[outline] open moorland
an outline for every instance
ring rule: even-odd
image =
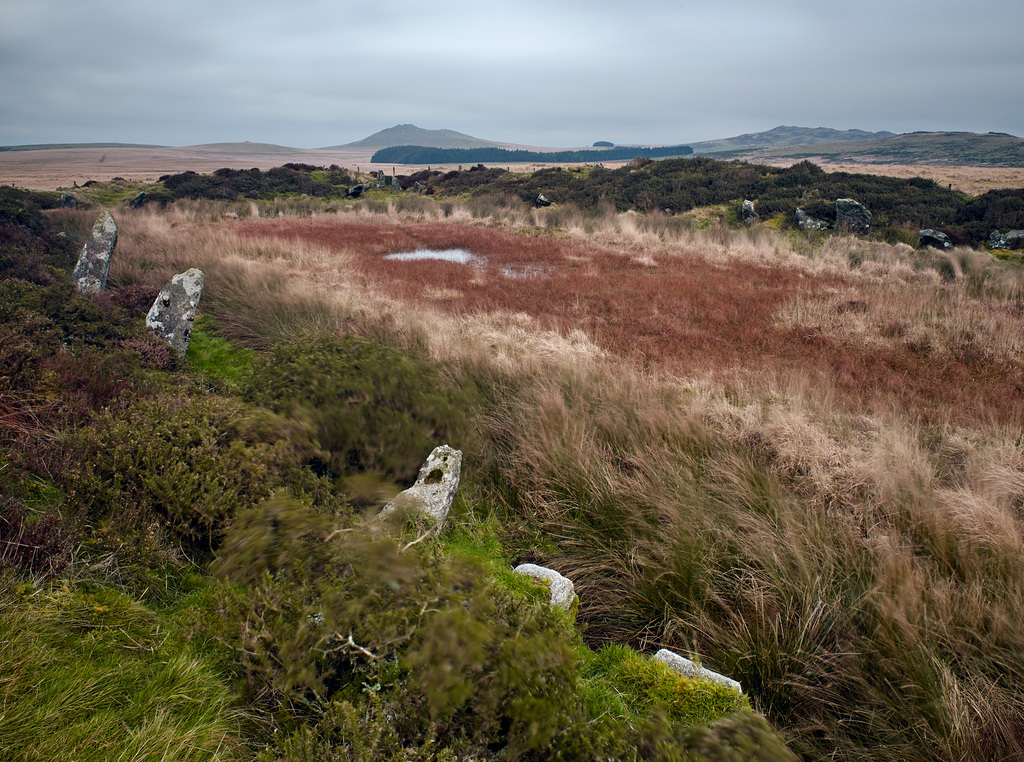
[[[1019,253],[984,248],[989,220],[1018,221],[1017,192],[971,197],[925,179],[889,186],[804,165],[786,173],[697,159],[535,176],[484,169],[424,178],[427,194],[368,188],[353,200],[337,190],[371,178],[348,167],[101,183],[74,190],[80,206],[58,209],[59,197],[4,189],[0,337],[0,632],[7,677],[1,688],[0,748],[66,758],[248,759],[695,759],[980,760],[1024,758],[1024,275]],[[465,453],[461,490],[445,530],[402,516],[386,535],[372,516],[411,479],[431,447],[444,441]],[[146,331],[141,319],[168,278],[193,266],[206,273],[200,315],[187,356],[179,358]],[[791,217],[795,203],[826,212],[832,188],[874,192],[886,219],[865,234],[800,229]],[[68,273],[101,209],[111,207],[120,229],[107,292],[93,298],[72,293]],[[564,615],[508,570],[521,560],[550,566],[574,580],[580,605]],[[645,656],[664,646],[742,683],[744,698],[655,669]],[[751,176],[761,185],[763,219],[749,226],[738,219],[739,197],[705,206],[693,200]],[[962,243],[943,251],[918,247],[916,228],[939,213]],[[553,206],[535,207],[536,183],[547,182]],[[587,180],[601,183],[608,196],[587,205]],[[124,204],[143,189],[154,200],[137,210]]]

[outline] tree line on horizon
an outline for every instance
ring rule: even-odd
[[[477,148],[439,148],[419,146],[394,146],[377,150],[370,159],[375,163],[428,164],[477,163],[482,162],[500,163],[545,162],[575,163],[630,160],[636,158],[666,158],[692,155],[693,149],[689,144],[651,148],[633,147],[619,147],[588,150],[573,150],[550,152],[527,151],[520,149],[507,149],[491,147]]]

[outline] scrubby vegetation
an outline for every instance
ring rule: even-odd
[[[353,180],[348,172],[335,166],[325,169],[303,164],[288,164],[264,172],[258,169],[238,170],[227,168],[220,169],[209,175],[201,175],[192,171],[161,177],[160,181],[174,198],[234,200],[239,197],[258,199],[268,199],[283,194],[304,194],[315,197],[344,196]]]
[[[50,757],[208,759],[793,759],[983,760],[1024,758],[1024,343],[1024,271],[981,250],[917,251],[876,239],[735,222],[736,191],[755,181],[783,216],[788,203],[825,214],[831,195],[895,194],[957,214],[962,233],[1015,219],[1017,190],[969,200],[922,181],[861,182],[860,176],[828,177],[809,164],[781,170],[694,160],[519,176],[489,168],[423,177],[435,196],[382,192],[342,205],[291,195],[253,202],[182,199],[141,210],[116,209],[120,232],[108,294],[78,296],[66,277],[95,215],[5,195],[0,312],[0,638],[13,678],[1,681],[0,745],[25,759],[38,744]],[[446,533],[415,516],[378,525],[374,512],[409,481],[431,447],[444,441],[466,452],[462,486]],[[202,316],[184,360],[147,335],[140,318],[170,274],[195,265],[207,273]],[[546,564],[573,578],[581,602],[574,616],[546,607],[544,591],[510,572],[522,561]],[[742,682],[746,696],[682,678],[646,656],[666,646]],[[618,184],[694,196],[686,213],[617,211]],[[500,182],[547,182],[545,196],[603,181],[608,198],[532,209],[532,185],[495,193]],[[383,254],[420,248],[472,250],[482,264],[384,260]]]
[[[610,204],[614,210],[677,215],[716,205],[731,205],[735,217],[741,199],[752,199],[762,220],[779,219],[787,226],[796,227],[795,210],[800,207],[812,217],[834,222],[836,198],[854,198],[873,212],[871,237],[891,243],[916,241],[917,230],[928,228],[944,231],[955,244],[976,246],[986,242],[992,230],[1024,229],[1024,194],[1019,190],[995,190],[973,198],[920,177],[903,179],[875,175],[825,171],[807,161],[785,168],[701,158],[639,159],[617,169],[594,166],[566,168],[554,167],[530,173],[518,173],[479,164],[464,171],[425,170],[398,178],[406,189],[418,182],[424,194],[445,197],[512,197],[532,205],[540,193],[551,202],[591,215],[603,215]],[[188,172],[162,178],[162,189],[151,194],[156,201],[173,199],[266,200],[302,194],[314,198],[343,198],[357,178],[340,169],[291,164],[268,171],[221,169],[209,176]],[[379,194],[389,198],[394,192],[389,187]]]
[[[169,221],[179,210],[116,211],[121,231],[109,291],[95,298],[75,294],[67,277],[92,216],[70,209],[44,215],[25,201],[8,215],[0,316],[0,638],[6,670],[0,685],[0,745],[11,759],[276,759],[791,759],[783,739],[741,694],[677,675],[625,646],[609,646],[580,632],[571,615],[549,608],[539,590],[509,572],[517,540],[504,461],[508,442],[495,436],[503,407],[525,390],[529,377],[500,370],[488,360],[444,362],[426,333],[376,311],[371,299],[351,313],[307,286],[292,292],[287,268],[249,267],[221,232]],[[465,450],[467,463],[452,532],[441,534],[415,517],[399,518],[387,530],[369,517],[441,439]],[[189,352],[182,360],[147,332],[140,318],[181,256],[205,268],[208,288]],[[259,241],[249,251],[266,256],[275,245]]]

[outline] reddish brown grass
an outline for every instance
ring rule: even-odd
[[[525,313],[537,319],[543,327],[563,331],[580,328],[602,347],[644,368],[687,376],[769,380],[798,373],[831,390],[836,399],[853,408],[879,413],[899,408],[926,422],[967,421],[1019,422],[1024,404],[1024,369],[1018,363],[996,362],[968,348],[936,355],[913,343],[870,346],[813,329],[788,326],[775,319],[781,309],[795,300],[825,299],[829,290],[860,287],[834,276],[809,278],[793,269],[742,262],[711,262],[696,257],[660,256],[653,263],[576,238],[549,234],[527,235],[494,228],[452,223],[318,218],[238,223],[241,236],[270,237],[320,246],[349,256],[362,282],[405,303],[455,314]],[[420,248],[463,248],[488,258],[484,268],[437,260],[397,261],[383,259],[384,254]],[[543,276],[511,278],[503,275],[503,268],[543,268]]]

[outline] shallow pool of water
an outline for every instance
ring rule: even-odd
[[[482,264],[485,260],[469,251],[462,249],[433,250],[429,249],[418,249],[414,251],[388,254],[383,257],[388,260],[411,261],[432,259],[448,261],[464,264]]]
[[[437,250],[421,248],[411,251],[387,254],[382,258],[395,261],[406,261],[439,260],[485,268],[488,262],[486,257],[464,249],[451,249]],[[549,276],[548,268],[536,265],[511,265],[501,267],[500,272],[504,277],[514,279],[529,279]]]

